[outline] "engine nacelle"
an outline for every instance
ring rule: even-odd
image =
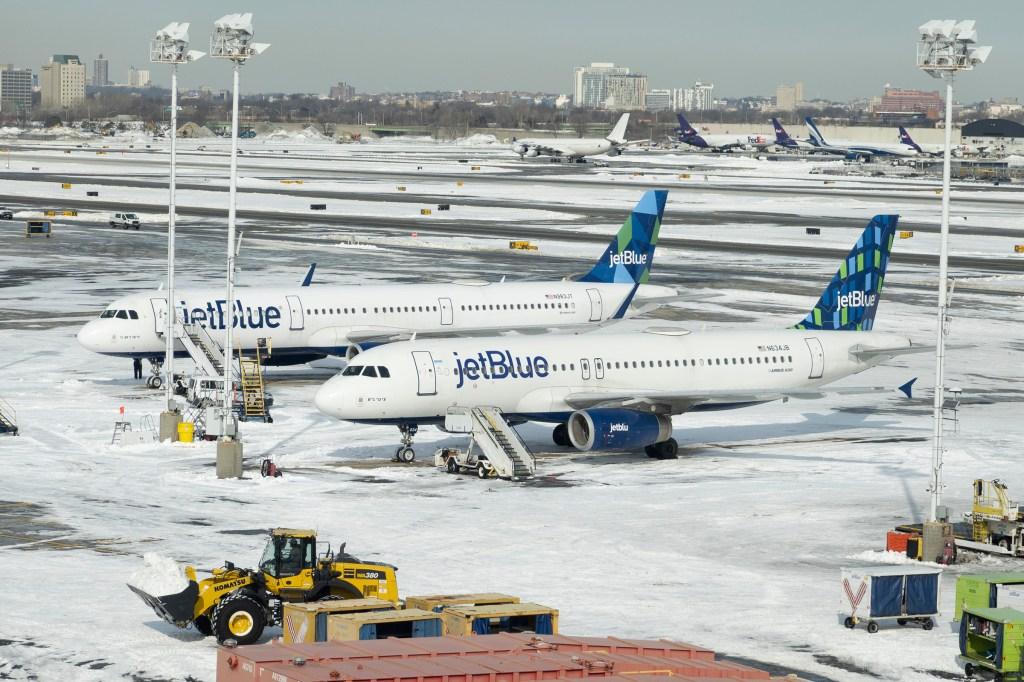
[[[513,151],[518,154],[525,154],[528,150],[527,145],[519,144],[515,144],[511,147]]]
[[[670,439],[672,432],[672,422],[668,416],[623,409],[596,409],[575,411],[570,417],[567,424],[569,437],[573,446],[582,451],[638,448]]]
[[[531,147],[533,148],[530,148],[526,151],[525,156],[530,157],[535,157],[539,156],[539,150],[535,147]]]

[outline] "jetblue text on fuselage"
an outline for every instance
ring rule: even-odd
[[[196,324],[211,329],[224,329],[229,315],[226,299],[219,299],[212,301],[207,301],[204,307],[189,308],[184,301],[180,301],[178,308],[179,316],[184,324]],[[252,329],[261,329],[265,328],[274,329],[280,327],[281,309],[275,306],[244,306],[241,299],[235,299],[233,328]]]
[[[514,356],[510,351],[488,350],[463,359],[454,352],[458,382],[456,388],[461,388],[466,380],[475,381],[481,378],[498,380],[510,378],[530,378],[535,377],[544,378],[548,376],[550,364],[544,356]]]
[[[877,294],[868,294],[862,291],[854,291],[848,294],[841,294],[838,298],[838,304],[840,308],[857,307],[869,307],[875,304]]]
[[[645,265],[648,259],[647,254],[639,254],[633,251],[625,251],[619,254],[613,253],[609,255],[610,265]]]

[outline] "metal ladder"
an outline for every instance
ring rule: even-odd
[[[115,421],[111,442],[111,446],[120,441],[124,433],[128,432],[132,432],[132,424],[128,421]]]
[[[16,412],[12,406],[4,400],[0,399],[0,433],[5,433],[13,435],[18,435],[19,430],[17,425]]]
[[[261,419],[266,421],[269,415],[266,408],[263,378],[259,358],[245,357],[239,356],[239,363],[240,381],[242,392],[242,416],[246,419]]]
[[[496,471],[499,477],[519,480],[532,477],[536,469],[536,459],[532,453],[516,432],[505,420],[500,410],[495,407],[482,406],[472,408],[474,426],[472,434],[473,441],[478,445]]]

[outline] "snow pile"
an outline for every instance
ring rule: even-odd
[[[891,565],[913,565],[940,566],[935,562],[921,561],[908,557],[905,553],[892,551],[878,551],[869,550],[850,555],[846,558],[852,560]]]
[[[155,553],[146,553],[143,558],[144,566],[132,574],[128,581],[128,584],[152,596],[161,596],[180,593],[188,587],[188,581],[184,574],[183,569],[174,560]]]
[[[500,142],[494,134],[482,134],[478,133],[462,138],[454,140],[453,144],[460,146],[485,146],[498,144]]]
[[[17,137],[23,132],[21,128],[15,127],[0,127],[0,137]]]
[[[320,142],[329,141],[332,139],[324,134],[313,126],[308,126],[300,131],[291,131],[279,129],[271,131],[272,132],[260,136],[263,140],[271,141],[278,140],[283,141],[306,142]]]

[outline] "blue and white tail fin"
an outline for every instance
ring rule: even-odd
[[[786,131],[780,121],[776,118],[771,118],[775,134],[775,144],[782,146],[794,146],[795,142],[791,136]]]
[[[606,138],[609,141],[620,144],[626,142],[626,130],[628,125],[629,113],[623,113],[612,130]]]
[[[632,290],[613,317],[618,318],[623,316],[639,286],[648,281],[667,197],[667,190],[650,190],[644,194],[598,261],[588,273],[581,277],[579,281],[589,282],[633,284]]]
[[[917,152],[922,153],[923,151],[921,147],[913,140],[908,132],[904,127],[900,126],[899,129],[899,142],[909,146],[916,150]]]
[[[699,134],[691,125],[684,116],[681,112],[677,113],[677,117],[679,125],[678,134],[682,137],[686,137],[699,136]]]
[[[811,311],[795,328],[800,329],[852,331],[871,330],[884,284],[884,279],[892,248],[898,219],[898,215],[877,215],[870,222]]]
[[[810,141],[817,146],[827,146],[827,143],[810,115],[805,118],[805,123],[809,132]]]

